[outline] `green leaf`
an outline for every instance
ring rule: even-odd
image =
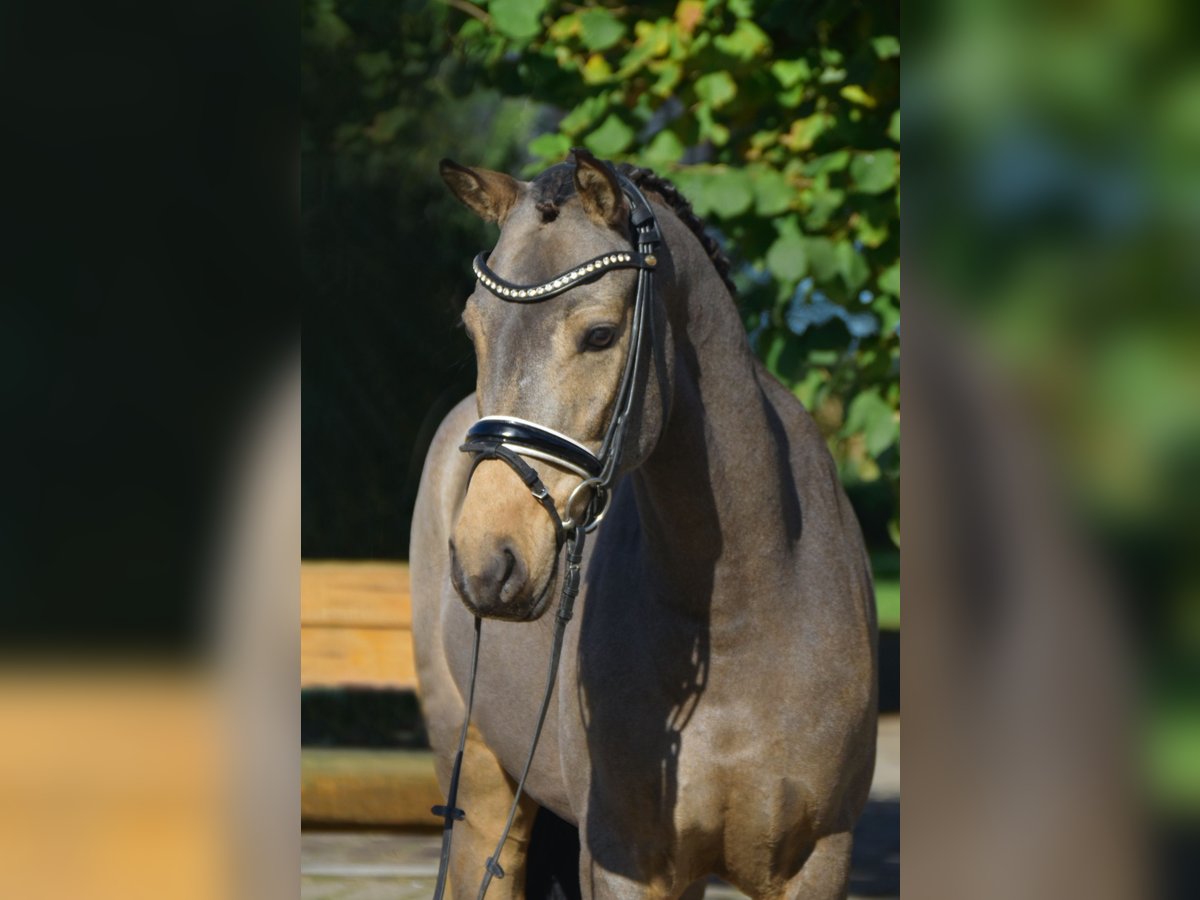
[[[900,55],[900,43],[898,38],[890,35],[874,37],[871,41],[871,43],[877,57],[882,60],[890,59]]]
[[[877,283],[880,289],[894,296],[900,296],[900,263],[898,261],[878,276]]]
[[[844,282],[849,290],[854,291],[865,283],[870,274],[867,264],[862,254],[856,250],[851,241],[847,239],[838,243],[836,249],[838,260],[838,268]]]
[[[839,92],[840,95],[851,102],[869,108],[875,108],[878,101],[872,96],[860,85],[855,84],[851,84],[843,87]]]
[[[643,152],[642,155],[647,164],[653,168],[663,168],[675,163],[682,157],[685,150],[684,145],[674,133],[668,130],[663,130],[657,134]]]
[[[783,234],[772,244],[767,253],[766,260],[767,267],[775,276],[784,281],[795,282],[802,278],[808,269],[808,263],[804,238],[794,230]]]
[[[771,47],[770,38],[756,25],[747,19],[740,19],[730,35],[717,35],[713,41],[714,46],[723,53],[743,61],[748,61]]]
[[[540,33],[542,29],[540,19],[546,5],[546,0],[493,0],[487,8],[496,30],[509,37],[517,39],[529,39]]]
[[[572,13],[561,17],[554,21],[550,26],[547,33],[551,39],[557,42],[565,42],[581,32],[580,15]]]
[[[771,65],[770,70],[783,88],[788,89],[793,87],[801,82],[808,81],[812,75],[811,68],[807,60],[801,59],[797,60],[778,60]]]
[[[844,191],[827,188],[825,180],[821,179],[821,184],[815,185],[810,194],[810,207],[805,219],[805,227],[811,231],[818,231],[826,228],[835,212],[839,210],[845,200]]]
[[[900,123],[901,110],[897,109],[892,115],[887,131],[887,136],[897,143],[901,142]]]
[[[763,168],[754,171],[755,210],[760,216],[773,216],[785,212],[790,206],[795,192],[784,175],[776,170]]]
[[[546,133],[533,140],[529,146],[529,151],[547,161],[557,161],[563,158],[571,148],[571,141],[567,136],[556,133]]]
[[[592,53],[581,70],[584,82],[590,85],[603,83],[611,79],[613,72],[606,58],[601,53]]]
[[[845,150],[840,150],[817,157],[804,166],[804,174],[812,178],[824,173],[844,170],[850,161],[850,153]]]
[[[705,191],[708,206],[712,211],[723,218],[732,218],[746,212],[754,202],[754,185],[749,173],[740,169],[728,169],[709,177]]]
[[[567,135],[574,135],[579,133],[595,122],[608,107],[608,96],[600,95],[586,98],[560,121],[559,129]]]
[[[742,19],[752,18],[754,14],[754,4],[753,0],[729,0],[727,7],[737,18]]]
[[[737,92],[737,86],[730,74],[725,71],[717,71],[702,76],[695,82],[695,90],[698,97],[714,109],[722,107],[735,97]]]
[[[823,237],[811,237],[806,239],[806,248],[810,271],[818,281],[826,282],[832,279],[838,272],[839,263],[835,246],[830,239]]]
[[[887,190],[896,184],[898,177],[898,154],[891,150],[873,150],[857,154],[851,163],[850,173],[855,183],[856,190],[862,193],[877,194]]]
[[[700,138],[710,140],[716,147],[724,146],[729,138],[729,130],[723,125],[715,121],[710,106],[702,103],[696,109],[695,118],[700,130]]]
[[[877,222],[869,215],[860,210],[855,223],[855,233],[857,238],[864,246],[876,248],[883,244],[889,235],[889,223],[887,219]]]
[[[610,48],[620,41],[625,31],[625,26],[608,11],[601,9],[594,9],[583,12],[580,18],[582,30],[582,40],[585,46],[594,51],[602,51]]]
[[[682,67],[676,62],[668,60],[662,62],[657,68],[652,65],[650,70],[658,72],[658,77],[650,90],[654,95],[662,97],[669,97],[681,80],[683,73]]]
[[[851,401],[842,432],[846,437],[859,433],[863,434],[867,451],[873,456],[878,456],[894,443],[899,433],[897,415],[891,407],[880,395],[877,389],[871,388],[860,393]]]
[[[584,144],[594,153],[599,156],[606,157],[616,156],[624,152],[632,143],[635,135],[633,130],[614,113],[608,116],[601,125],[584,139]]]

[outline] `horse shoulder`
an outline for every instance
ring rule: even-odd
[[[414,509],[409,553],[414,645],[418,676],[422,691],[422,706],[431,731],[453,730],[461,716],[461,700],[456,689],[443,651],[442,614],[449,569],[448,543],[458,504],[465,489],[466,476],[465,455],[458,451],[459,443],[477,414],[473,393],[455,406],[438,427],[427,453]]]

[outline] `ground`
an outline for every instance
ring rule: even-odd
[[[301,900],[427,900],[432,895],[441,843],[440,832],[332,831],[305,830],[302,835],[301,876]],[[850,897],[899,897],[900,775],[900,715],[885,715],[880,718],[877,761],[870,802],[857,828]],[[734,900],[743,896],[730,886],[715,881],[706,892],[707,900]]]

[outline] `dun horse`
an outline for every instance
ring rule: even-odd
[[[579,881],[584,897],[699,897],[706,877],[715,873],[754,897],[834,898],[847,892],[853,827],[866,801],[874,762],[876,625],[869,567],[859,528],[822,438],[803,406],[754,359],[734,302],[725,259],[678,191],[650,171],[609,165],[578,151],[530,182],[443,161],[442,176],[456,197],[486,220],[500,224],[498,245],[476,261],[478,280],[462,317],[478,358],[478,388],[444,420],[429,450],[418,498],[411,550],[415,642],[423,702],[443,789],[448,790],[471,678],[476,616],[486,619],[455,805],[466,813],[454,830],[449,882],[456,897],[473,897],[505,824],[535,729],[558,617],[551,614],[569,568],[559,560],[562,543],[605,514],[583,550],[578,600],[565,638],[543,730],[491,888],[493,896],[524,897],[525,864],[535,813],[543,806],[580,830]],[[612,458],[620,461],[606,479],[597,469]],[[612,426],[625,407],[629,413],[614,439]],[[639,245],[639,227],[658,242]]]

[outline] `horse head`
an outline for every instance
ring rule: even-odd
[[[476,393],[482,440],[463,446],[477,455],[450,544],[452,582],[467,607],[476,615],[511,620],[537,619],[550,605],[563,538],[602,512],[615,476],[640,464],[654,447],[663,428],[671,394],[670,329],[647,272],[668,268],[669,251],[646,252],[645,234],[658,238],[657,225],[643,196],[608,165],[577,149],[568,161],[552,167],[530,182],[442,160],[441,175],[453,194],[480,217],[501,226],[496,248],[476,259],[477,283],[464,308],[463,321],[479,363]]]

